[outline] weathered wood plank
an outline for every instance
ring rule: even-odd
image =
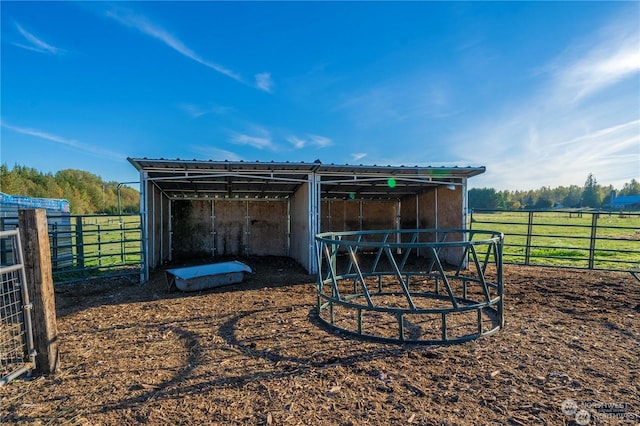
[[[23,250],[27,286],[33,307],[32,312],[32,319],[34,330],[34,344],[36,352],[36,371],[43,374],[49,374],[56,373],[60,367],[59,362],[58,339],[56,319],[55,299],[46,213],[45,209],[26,209],[19,212],[19,227]]]

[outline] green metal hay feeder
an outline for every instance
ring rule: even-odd
[[[502,264],[503,234],[495,231],[456,229],[421,229],[417,230],[388,230],[321,233],[315,237],[318,258],[317,313],[320,320],[330,328],[345,333],[372,340],[409,344],[448,344],[464,342],[495,333],[504,326]]]

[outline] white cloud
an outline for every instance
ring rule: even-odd
[[[64,52],[64,50],[51,45],[42,40],[26,30],[19,24],[15,23],[16,28],[19,32],[30,44],[26,45],[18,43],[14,43],[15,46],[25,49],[42,53],[47,53],[55,55],[59,54]]]
[[[201,107],[197,105],[185,103],[182,103],[178,105],[180,109],[187,113],[190,117],[195,119],[208,114],[214,114],[218,115],[225,114],[231,111],[234,111],[232,107],[213,106],[211,107]]]
[[[620,187],[633,178],[637,179],[640,172],[640,85],[637,77],[640,73],[640,27],[619,20],[577,42],[541,74],[536,75],[542,82],[533,95],[511,100],[509,105],[489,121],[469,123],[464,131],[448,143],[455,147],[454,153],[468,162],[487,166],[486,174],[473,178],[470,183],[473,187],[492,186],[498,189],[530,189],[548,186],[582,184],[589,173],[593,173],[601,184]]]
[[[637,177],[640,172],[640,120],[634,120],[620,124],[616,123],[607,127],[595,127],[587,131],[564,125],[563,121],[566,117],[562,116],[556,120],[549,120],[529,112],[502,124],[501,129],[489,126],[482,130],[476,129],[476,143],[462,146],[458,152],[469,160],[487,166],[487,173],[471,180],[472,186],[492,186],[499,189],[531,189],[547,186],[582,184],[589,173],[593,173],[599,182],[621,187],[623,183]],[[581,116],[591,126],[598,125],[597,117]],[[521,124],[528,121],[533,122],[532,131]],[[466,148],[467,154],[460,153]]]
[[[115,20],[121,24],[139,31],[147,35],[160,41],[177,52],[186,57],[236,81],[246,85],[250,85],[236,72],[220,64],[207,60],[186,45],[177,37],[158,25],[150,21],[145,17],[121,8],[114,8],[105,12],[106,16]],[[274,84],[270,73],[260,73],[255,75],[255,87],[260,90],[270,93],[272,92]]]
[[[351,156],[353,161],[358,161],[363,158],[367,156],[367,154],[365,153],[352,153]]]
[[[314,145],[321,148],[324,148],[332,145],[333,143],[331,139],[323,136],[315,135],[309,135],[310,142]]]
[[[274,149],[271,138],[268,134],[261,136],[253,136],[245,134],[237,133],[233,133],[230,139],[232,143],[242,145],[248,145],[258,149]]]
[[[270,73],[260,73],[255,75],[256,87],[261,90],[272,94],[273,84],[272,78]]]
[[[555,73],[557,95],[575,102],[601,91],[627,77],[637,74],[640,70],[640,34],[637,16],[631,21],[618,21],[611,26],[606,27],[598,32],[601,38],[585,54],[583,46],[573,47],[565,51],[554,67]]]
[[[292,136],[287,138],[287,141],[291,143],[296,149],[300,149],[304,147],[306,145],[307,141],[294,136]]]
[[[230,151],[209,146],[203,146],[197,145],[191,147],[191,149],[206,158],[215,161],[222,161],[226,160],[231,161],[240,161],[242,158],[235,153]]]
[[[306,138],[302,138],[295,136],[291,136],[287,138],[287,141],[291,143],[296,149],[300,149],[306,146],[311,145],[315,146],[319,148],[324,148],[333,145],[332,139],[326,137],[312,134],[307,134]]]
[[[0,126],[18,133],[39,138],[72,148],[77,151],[80,151],[95,156],[115,160],[122,160],[126,158],[126,155],[101,148],[94,144],[87,144],[71,139],[45,132],[35,129],[15,126],[2,122]]]

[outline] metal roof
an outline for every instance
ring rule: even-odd
[[[627,207],[632,206],[638,204],[640,205],[640,195],[631,195],[627,196],[619,196],[613,199],[610,203],[610,207]]]
[[[313,174],[318,177],[323,198],[395,199],[424,192],[427,188],[439,185],[459,185],[468,178],[485,172],[485,167],[440,167],[356,165],[347,165],[323,164],[317,160],[311,163],[297,162],[261,162],[164,159],[128,158],[129,162],[140,172],[145,172],[147,179],[153,182],[168,198],[286,198],[295,193],[300,185],[309,181],[309,176]]]

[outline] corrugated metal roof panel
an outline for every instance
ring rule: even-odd
[[[140,171],[144,171],[150,179],[170,198],[286,198],[296,192],[298,187],[309,180],[309,175],[313,173],[319,177],[323,197],[332,198],[348,197],[355,194],[360,198],[385,199],[395,199],[424,191],[424,187],[431,187],[440,185],[461,184],[462,180],[483,173],[485,167],[463,167],[348,165],[323,164],[318,161],[311,163],[297,162],[262,162],[149,159],[145,158],[128,158],[129,162]]]

